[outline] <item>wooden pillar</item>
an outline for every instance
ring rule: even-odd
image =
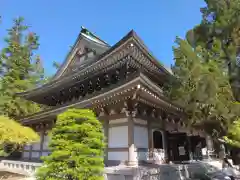
[[[167,131],[165,130],[160,131],[162,132],[162,136],[163,146],[164,152],[165,162],[168,162],[168,157],[169,159],[168,154],[168,144],[167,137],[168,139],[167,135]]]
[[[39,136],[40,134],[40,145],[39,158],[39,160],[42,155],[43,144],[44,136],[44,129],[41,130]]]
[[[33,159],[32,158],[33,145],[31,144],[32,145],[28,144],[30,145],[29,150],[29,160]],[[36,130],[36,127],[31,126],[32,129]]]
[[[106,145],[105,150],[105,156],[104,158],[105,164],[108,160],[108,141],[109,127],[109,120],[104,120],[103,123],[104,132]]]
[[[187,133],[187,143],[188,141],[187,145],[188,143],[188,147],[189,157],[190,161],[193,160],[193,155],[191,141],[191,135],[190,137]]]
[[[170,162],[169,161],[169,146],[168,137],[168,133],[166,125],[166,120],[168,119],[162,119],[161,117],[162,121],[162,125],[163,129],[162,134],[164,134],[163,138],[164,146],[165,160],[166,163]]]
[[[134,122],[133,118],[136,116],[137,110],[136,108],[137,104],[136,102],[135,105],[133,101],[129,101],[124,103],[125,109],[125,113],[127,117],[128,123],[128,160],[127,165],[130,166],[136,166],[138,165],[137,154],[134,142]]]
[[[212,136],[206,135],[206,140],[207,154],[207,158],[210,159],[211,157],[210,158],[211,153],[210,152],[214,150],[213,143],[213,141],[211,137]]]
[[[138,164],[136,154],[137,153],[135,149],[134,140],[134,123],[132,115],[129,115],[128,118],[128,162],[128,166],[136,166]]]
[[[151,121],[148,121],[148,137],[149,141],[148,139],[149,146],[148,144],[149,148],[148,146],[149,149],[147,150],[149,151],[148,155],[149,157],[147,158],[152,159],[153,157],[153,147],[154,149],[153,144],[153,131],[151,125]]]

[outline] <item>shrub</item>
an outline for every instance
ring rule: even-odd
[[[36,177],[39,180],[73,179],[74,180],[103,180],[104,160],[104,147],[105,149],[104,135],[101,122],[99,122],[92,111],[87,109],[70,109],[65,112],[59,115],[58,115],[55,127],[52,129],[51,136],[51,140],[49,144],[49,149],[51,150],[51,154],[48,156],[43,158],[44,163],[43,167],[39,168]]]
[[[13,152],[20,149],[25,144],[33,143],[34,142],[38,142],[40,139],[39,135],[32,129],[28,127],[22,125],[16,121],[6,116],[2,116],[1,114],[0,119],[0,156],[7,156],[11,154]]]

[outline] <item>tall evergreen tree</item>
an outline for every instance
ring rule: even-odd
[[[40,107],[36,104],[19,98],[15,95],[17,93],[28,90],[37,86],[41,85],[44,79],[44,74],[40,58],[34,55],[39,46],[38,41],[38,36],[34,33],[28,31],[28,27],[24,25],[23,18],[19,18],[14,20],[14,24],[12,28],[8,30],[8,35],[5,39],[6,47],[1,50],[0,59],[1,84],[0,91],[0,113],[6,115],[11,118],[17,119],[21,116],[23,116],[39,111]]]
[[[105,144],[103,131],[101,123],[97,119],[94,114],[91,110],[83,109],[70,109],[65,112],[59,115],[58,116],[56,124],[51,133],[51,140],[49,146],[52,153],[48,156],[43,158],[44,164],[38,171],[35,179],[42,180],[52,180],[63,179],[70,180],[68,179],[77,180],[104,180],[103,175],[104,165],[103,161]]]
[[[39,136],[35,131],[28,127],[25,127],[20,124],[14,120],[6,116],[0,115],[0,155],[3,156],[7,156],[17,149],[22,147],[24,144],[39,141]],[[3,104],[6,103],[6,100],[11,98],[7,98],[6,95],[2,94],[4,85],[2,87],[2,81],[4,76],[6,71],[2,65],[6,64],[4,58],[3,60],[4,55],[2,53],[7,50],[5,49],[1,51],[0,61],[1,63],[1,67],[0,65],[2,72],[0,78],[0,97],[1,109],[0,114],[4,114],[3,111]]]
[[[175,64],[172,69],[177,80],[173,82],[169,92],[171,98],[184,107],[188,118],[188,125],[195,128],[199,127],[203,129],[208,133],[219,137],[225,134],[229,123],[235,120],[239,113],[239,105],[235,102],[228,79],[228,74],[223,71],[225,67],[224,63],[218,55],[222,53],[221,44],[218,39],[214,39],[211,52],[201,46],[197,46],[194,50],[192,47],[186,40],[177,39],[177,47],[174,48]]]
[[[231,84],[235,97],[240,101],[240,77],[239,79],[240,73],[240,68],[239,70],[240,62],[240,4],[238,0],[205,0],[207,6],[201,9],[202,15],[202,22],[194,28],[187,33],[187,39],[190,44],[194,47],[200,45],[206,49],[211,50],[213,39],[218,39],[221,44],[221,60],[225,63],[226,69],[229,75],[229,80]]]
[[[189,44],[191,44],[192,48],[195,48],[199,46],[203,47],[209,51],[214,51],[212,44],[217,38],[219,45],[220,50],[221,48],[221,53],[215,54],[215,59],[221,60],[225,67],[222,67],[222,71],[225,71],[228,75],[229,82],[234,96],[236,100],[240,101],[240,5],[239,0],[205,0],[207,6],[201,9],[202,15],[202,22],[191,30],[187,31],[186,38]],[[238,131],[240,128],[235,128],[231,125],[228,133],[229,137],[225,137],[226,140],[232,144],[240,144],[240,142],[237,136],[233,135],[233,131]],[[237,118],[234,122],[235,123],[239,121]],[[228,127],[225,127],[226,130]]]

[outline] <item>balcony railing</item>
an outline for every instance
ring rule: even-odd
[[[0,163],[0,170],[23,175],[28,176],[33,176],[36,171],[36,169],[42,165],[42,163],[29,162],[19,161],[6,160],[2,160]]]

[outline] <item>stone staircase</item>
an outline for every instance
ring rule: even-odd
[[[217,160],[212,160],[210,161],[201,161],[189,162],[182,164],[164,164],[160,165],[152,164],[148,164],[143,166],[133,167],[124,166],[106,167],[104,177],[105,175],[105,180],[183,180],[194,179],[195,174],[204,174],[210,172],[216,172],[221,170],[222,166],[221,162]],[[0,171],[4,171],[23,175],[29,178],[24,180],[34,180],[34,173],[37,171],[35,170],[43,164],[39,163],[36,163],[17,161],[2,160],[0,164]]]
[[[213,161],[198,161],[182,164],[168,164],[156,165],[150,164],[145,166],[133,167],[127,167],[123,166],[111,167],[106,168],[107,175],[104,180],[183,180],[198,179],[197,177],[203,176],[204,175],[210,173],[220,172],[222,168],[222,164],[221,161],[215,160],[211,160]],[[239,175],[239,172],[235,173]]]

